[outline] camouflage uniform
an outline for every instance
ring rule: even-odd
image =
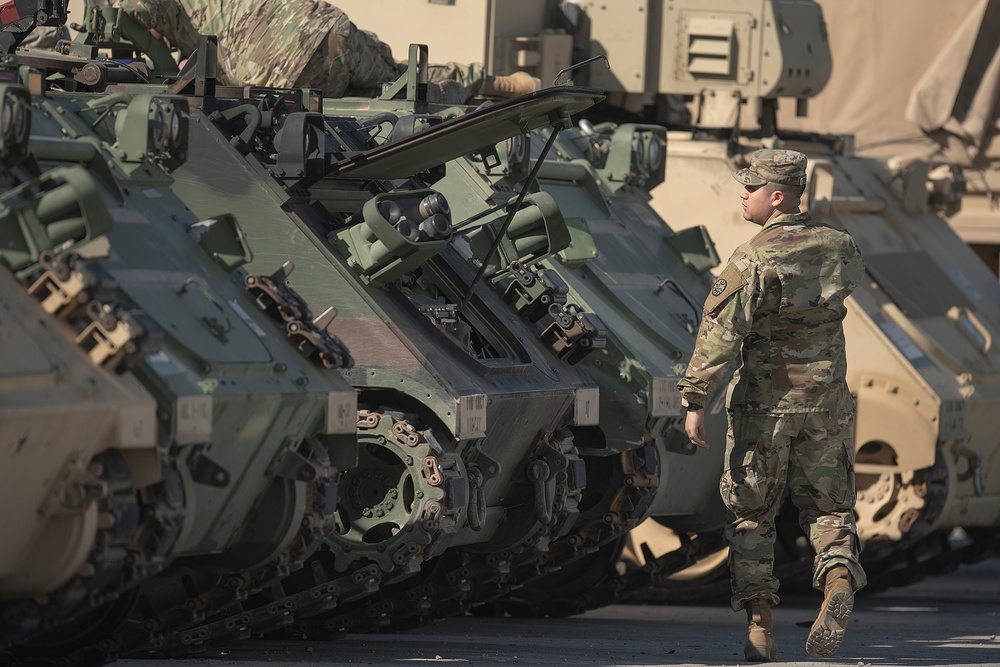
[[[777,604],[778,582],[772,574],[775,518],[786,488],[799,511],[799,521],[816,551],[813,584],[822,590],[826,572],[836,565],[847,566],[858,589],[867,582],[858,560],[859,548],[853,510],[855,501],[853,428],[855,405],[846,383],[846,356],[842,321],[846,313],[845,300],[864,277],[864,263],[855,243],[848,233],[812,219],[808,212],[775,216],[748,242],[737,248],[707,297],[695,349],[684,378],[678,386],[686,402],[703,406],[718,386],[728,365],[738,357],[741,364],[730,384],[728,402],[730,425],[720,492],[729,512],[726,533],[729,542],[734,611],[754,597]],[[762,151],[762,162],[734,175],[746,185],[761,185],[768,181],[804,185],[805,156],[790,151]],[[788,152],[802,162],[795,169],[782,167]]]
[[[378,94],[382,83],[394,81],[405,71],[406,65],[393,59],[390,47],[371,33],[358,29],[340,9],[325,2],[312,0],[121,0],[121,6],[141,25],[155,29],[186,55],[195,50],[199,34],[213,34],[219,37],[219,81],[224,85],[246,84],[277,87],[311,87],[321,89],[326,96],[337,97],[346,94]],[[482,66],[451,63],[427,68],[430,81],[457,80],[465,86],[468,97],[474,96],[482,87],[485,76]]]
[[[53,49],[60,40],[71,40],[71,36],[68,29],[65,25],[58,26],[36,26],[18,46],[22,48],[43,49]]]

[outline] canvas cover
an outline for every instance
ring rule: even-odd
[[[923,153],[927,158],[944,150],[949,161],[967,161],[970,146],[974,155],[984,147],[1000,155],[1000,147],[989,147],[995,131],[1000,63],[996,42],[1000,41],[1000,2],[995,0],[818,0],[823,8],[833,56],[833,76],[823,91],[809,102],[808,118],[795,118],[793,104],[782,104],[778,127],[854,134],[860,154],[884,156]]]

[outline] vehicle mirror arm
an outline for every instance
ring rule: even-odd
[[[590,58],[581,62],[570,66],[559,71],[553,81],[552,85],[556,87],[560,78],[564,74],[580,68],[596,60],[601,59],[605,60],[606,68],[610,70],[610,63],[607,57],[602,54]],[[571,80],[566,83],[572,86],[572,82]]]

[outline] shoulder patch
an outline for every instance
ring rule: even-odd
[[[747,275],[749,266],[745,259],[741,259],[728,265],[715,281],[705,302],[704,311],[708,313],[715,311],[722,303],[748,283]]]
[[[711,294],[714,296],[720,296],[725,289],[727,285],[727,279],[720,277],[715,282],[711,290]]]

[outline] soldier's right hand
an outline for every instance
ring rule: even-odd
[[[703,408],[696,410],[688,410],[685,421],[685,430],[688,436],[690,442],[701,448],[709,448],[709,444],[703,439],[705,435],[705,425],[704,427],[705,413]]]

